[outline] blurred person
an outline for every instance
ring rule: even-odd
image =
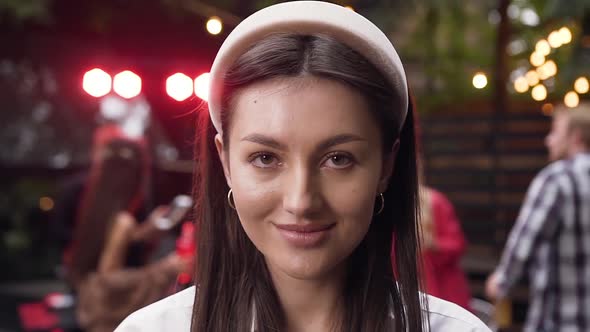
[[[458,219],[452,204],[444,194],[428,186],[420,185],[421,198],[420,202],[421,214],[422,256],[424,268],[423,273],[426,293],[457,304],[469,310],[469,303],[471,296],[468,282],[465,274],[460,265],[460,261],[466,249],[466,242]]]
[[[94,139],[90,175],[84,188],[77,214],[74,236],[66,257],[67,279],[77,294],[77,316],[81,327],[88,331],[112,331],[123,318],[135,310],[163,297],[174,282],[177,275],[186,267],[183,261],[173,253],[157,262],[146,265],[150,250],[161,233],[156,226],[156,220],[164,215],[166,208],[162,206],[155,209],[144,222],[138,222],[134,216],[144,200],[145,190],[150,173],[148,149],[145,140],[129,137],[116,126],[105,126],[97,130]]]
[[[528,190],[517,220],[509,236],[499,265],[486,281],[486,294],[493,299],[501,299],[509,295],[511,289],[528,269],[529,275],[530,302],[524,331],[572,331],[590,331],[590,103],[584,102],[574,109],[558,108],[554,114],[551,132],[547,135],[546,143],[552,163],[542,170],[533,180]]]
[[[128,317],[115,331],[191,331],[195,332],[258,331],[362,331],[379,332],[402,331],[490,331],[477,318],[457,305],[421,293],[418,275],[418,190],[413,113],[403,67],[390,41],[375,25],[357,13],[335,4],[316,1],[293,1],[267,7],[242,21],[225,40],[213,63],[207,112],[200,112],[196,144],[198,163],[195,178],[196,214],[199,220],[197,264],[195,286],[140,310]],[[393,236],[395,240],[396,266],[389,260]]]

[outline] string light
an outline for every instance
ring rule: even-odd
[[[521,76],[516,79],[514,83],[514,87],[517,92],[522,93],[526,92],[529,88],[529,86],[528,82],[526,78]]]
[[[473,77],[472,82],[473,86],[477,89],[482,89],[486,87],[488,82],[485,73],[481,72],[477,72]]]
[[[531,55],[529,60],[532,65],[536,67],[541,66],[545,61],[545,56],[542,54],[536,51],[534,51]]]
[[[219,17],[213,16],[208,20],[206,24],[206,28],[209,33],[213,35],[217,35],[218,34],[222,31],[223,25],[221,20]]]
[[[544,105],[543,103],[542,110],[543,114],[548,116],[552,114],[554,109],[554,108],[553,104],[549,103],[545,103]]]
[[[546,99],[547,95],[547,90],[544,85],[540,84],[534,87],[531,92],[532,96],[533,99],[537,101],[541,101]]]
[[[572,34],[570,30],[566,27],[562,27],[559,31],[559,33],[561,40],[562,44],[567,44],[571,42],[572,38]]]
[[[556,48],[560,47],[563,43],[561,33],[560,35],[559,31],[553,31],[549,34],[548,39],[548,41],[550,45],[552,48]]]
[[[537,72],[533,70],[531,70],[525,74],[525,77],[527,81],[530,86],[534,86],[538,84],[539,82],[539,76]]]
[[[551,47],[546,39],[541,39],[536,43],[535,50],[536,52],[545,56],[549,55],[551,51]]]
[[[572,108],[578,106],[579,102],[579,97],[577,93],[573,91],[571,91],[567,93],[564,98],[564,104],[568,107]]]
[[[588,79],[585,77],[580,77],[575,81],[574,86],[574,88],[576,92],[580,94],[584,94],[588,92],[590,89],[590,85]]]

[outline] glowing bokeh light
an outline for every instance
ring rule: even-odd
[[[536,67],[541,66],[545,61],[545,56],[542,54],[536,51],[534,51],[531,55],[529,60],[532,65]]]
[[[533,70],[529,70],[525,75],[525,77],[527,81],[530,86],[534,86],[538,84],[539,82],[539,76],[537,72]]]
[[[532,98],[537,101],[541,101],[546,99],[547,95],[547,90],[545,86],[540,84],[534,87],[531,92]]]
[[[183,101],[190,97],[193,93],[194,88],[192,79],[186,75],[181,73],[176,73],[167,78],[166,83],[166,91],[169,96],[178,101]]]
[[[122,97],[128,99],[138,96],[141,92],[142,82],[140,77],[136,74],[128,70],[116,74],[113,81],[113,88],[116,93]]]
[[[482,89],[486,87],[488,83],[487,76],[482,72],[477,72],[473,77],[472,82],[473,86],[477,89]]]
[[[210,80],[210,73],[204,73],[197,77],[194,82],[194,89],[195,95],[205,101],[209,100],[208,99]]]
[[[580,94],[584,94],[588,92],[590,89],[590,85],[588,79],[585,77],[579,77],[574,83],[574,88],[576,92]]]
[[[578,106],[579,104],[579,98],[578,94],[574,91],[569,91],[564,97],[564,104],[568,107],[573,108]]]
[[[561,39],[562,44],[567,44],[571,42],[572,38],[572,34],[569,28],[565,27],[563,27],[559,30],[559,34]]]
[[[514,85],[515,90],[519,93],[523,93],[527,91],[529,89],[529,85],[527,80],[526,78],[521,76],[522,77],[519,77],[515,80]]]
[[[83,79],[82,85],[85,92],[94,97],[101,97],[107,94],[111,91],[112,84],[112,80],[111,76],[99,68],[95,68],[88,71],[84,74]]]
[[[536,52],[545,56],[549,55],[551,51],[551,47],[546,39],[541,39],[536,43],[535,50]]]
[[[206,24],[206,28],[209,33],[213,35],[217,35],[222,32],[223,27],[222,20],[218,17],[214,16],[210,18],[209,19]]]
[[[39,208],[43,211],[48,211],[52,210],[54,206],[54,202],[52,198],[44,196],[39,199]]]

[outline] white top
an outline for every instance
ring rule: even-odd
[[[168,331],[187,332],[190,330],[190,326],[194,297],[195,287],[193,286],[139,310],[127,317],[117,328],[114,332],[131,332],[140,331],[145,332]],[[429,316],[431,332],[492,332],[478,318],[466,310],[454,304],[428,295],[429,307]]]

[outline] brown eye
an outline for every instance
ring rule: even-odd
[[[342,153],[335,153],[331,155],[330,155],[328,159],[326,160],[326,164],[325,166],[332,168],[338,169],[342,169],[347,168],[351,166],[353,162],[353,158],[350,156],[346,154]]]
[[[255,166],[261,168],[267,168],[274,167],[278,166],[278,160],[274,155],[267,153],[261,153],[256,155],[252,158],[251,163]]]

